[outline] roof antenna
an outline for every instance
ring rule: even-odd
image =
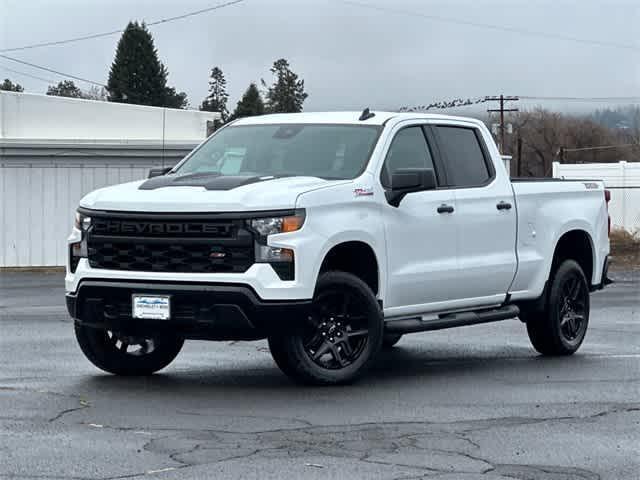
[[[374,117],[375,115],[375,113],[370,112],[370,110],[369,108],[365,108],[362,112],[359,118],[360,121],[364,121]]]

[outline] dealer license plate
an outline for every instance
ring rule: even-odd
[[[165,296],[132,294],[132,314],[133,318],[142,319],[149,319],[166,320],[170,319],[170,296]]]

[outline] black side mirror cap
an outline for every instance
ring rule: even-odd
[[[433,169],[419,168],[407,168],[397,170],[392,173],[391,180],[391,188],[385,192],[388,203],[394,207],[398,207],[403,198],[409,193],[430,190],[437,188],[437,182]]]
[[[155,167],[151,169],[150,169],[148,174],[148,178],[152,178],[165,175],[170,171],[171,171],[173,167]]]

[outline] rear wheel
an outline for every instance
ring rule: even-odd
[[[168,335],[142,336],[130,336],[107,330],[97,329],[76,324],[75,329],[76,337],[80,347],[85,355],[95,366],[109,373],[128,376],[149,375],[169,365],[179,353],[184,343],[184,339]]]
[[[538,315],[530,314],[525,315],[528,334],[532,344],[537,351],[544,355],[569,355],[575,353],[583,342],[587,330],[589,318],[589,291],[587,279],[578,263],[572,260],[566,260],[559,265],[553,276],[546,309]]]
[[[371,289],[361,280],[352,274],[341,272],[329,272],[323,274],[318,281],[310,315],[296,324],[290,326],[290,331],[269,339],[269,345],[274,361],[286,375],[301,383],[322,385],[341,384],[352,382],[364,373],[381,347],[383,336],[383,319],[381,310]]]

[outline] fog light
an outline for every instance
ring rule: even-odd
[[[294,280],[295,276],[294,254],[293,250],[284,248],[267,246],[256,243],[256,262],[265,263],[269,263],[281,280]]]
[[[69,249],[69,265],[71,273],[75,273],[79,262],[81,258],[87,258],[87,247],[85,241],[81,241],[70,244]]]
[[[274,262],[293,262],[294,256],[293,251],[289,249],[277,247],[272,247],[260,244],[256,244],[256,261],[261,262],[265,262],[269,263]]]

